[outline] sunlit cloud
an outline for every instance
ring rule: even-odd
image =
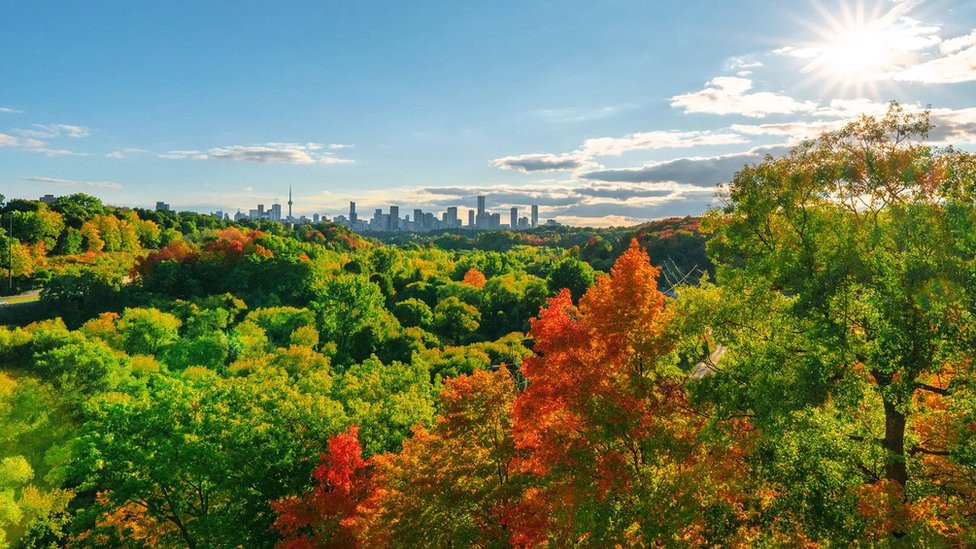
[[[159,155],[159,157],[169,159],[224,160],[264,163],[312,164],[334,164],[351,163],[353,160],[337,157],[332,153],[325,150],[327,146],[319,143],[282,143],[272,142],[258,145],[237,145],[212,148],[204,151],[198,150],[174,150]],[[335,148],[334,144],[327,148]]]
[[[705,113],[723,115],[736,114],[751,117],[760,118],[773,114],[786,114],[813,111],[816,107],[816,103],[808,101],[800,101],[784,95],[770,92],[749,92],[753,87],[753,81],[744,77],[720,76],[709,81],[703,89],[689,93],[677,95],[671,98],[671,106],[682,110],[687,113]]]

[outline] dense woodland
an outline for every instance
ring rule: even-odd
[[[205,215],[115,208],[87,195],[62,196],[52,205],[12,198],[3,204],[0,264],[10,265],[17,290],[40,289],[40,301],[0,309],[0,547],[327,547],[966,546],[976,544],[976,378],[972,355],[976,332],[976,157],[956,150],[926,146],[928,114],[906,114],[895,104],[884,118],[866,118],[741,171],[720,192],[725,205],[699,218],[669,219],[627,229],[544,228],[523,232],[358,235],[335,225],[230,224]]]

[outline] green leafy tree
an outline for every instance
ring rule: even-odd
[[[589,264],[578,259],[570,257],[562,260],[554,267],[549,279],[549,291],[555,293],[564,288],[569,289],[574,300],[578,300],[588,288],[594,284],[595,278],[595,272]]]
[[[344,421],[340,406],[312,384],[295,385],[284,373],[272,368],[249,375],[224,380],[204,369],[190,369],[180,378],[155,377],[145,393],[102,398],[92,409],[73,452],[73,456],[58,473],[81,484],[81,488],[98,488],[103,496],[78,519],[91,529],[90,544],[99,545],[98,533],[113,523],[112,518],[136,510],[141,528],[149,530],[157,545],[197,547],[236,546],[269,546],[274,538],[269,528],[274,516],[268,502],[297,491],[305,484],[314,466],[313,457],[322,450],[329,435],[338,431]]]
[[[415,298],[410,298],[397,303],[394,307],[393,313],[402,325],[408,327],[419,327],[425,329],[429,329],[433,322],[433,313],[431,309],[427,304],[420,300]]]
[[[179,329],[182,324],[180,320],[172,314],[166,313],[154,308],[126,308],[118,322],[118,329],[121,336],[124,349],[131,354],[154,355],[177,338]]]
[[[361,425],[360,437],[365,453],[369,455],[383,451],[396,451],[415,425],[431,423],[434,413],[435,388],[431,385],[427,368],[420,362],[406,364],[397,362],[386,365],[373,357],[349,368],[336,387],[336,397],[344,404],[352,424]]]
[[[953,402],[960,365],[969,363],[973,341],[974,251],[976,220],[972,182],[976,174],[972,157],[955,151],[935,149],[922,143],[931,127],[927,113],[908,114],[894,103],[883,118],[865,117],[815,141],[802,144],[785,157],[767,160],[738,172],[728,189],[728,208],[711,215],[710,223],[717,231],[708,248],[718,263],[718,280],[736,302],[770,313],[748,324],[735,321],[752,316],[733,310],[711,324],[717,340],[736,343],[731,359],[708,384],[718,388],[765,386],[762,391],[744,390],[733,413],[748,413],[772,433],[791,423],[808,427],[798,440],[775,449],[793,465],[832,461],[828,468],[845,468],[850,493],[862,504],[862,529],[851,534],[889,542],[906,535],[916,543],[952,543],[952,537],[927,542],[919,531],[944,520],[959,526],[959,514],[923,502],[933,491],[945,498],[959,498],[957,488],[926,481],[928,457],[953,452],[952,437],[926,436],[932,430],[921,419]],[[843,513],[805,516],[812,529],[821,518]],[[797,503],[804,501],[787,483],[784,488]],[[732,394],[717,392],[716,398],[735,403]],[[807,473],[824,474],[823,467],[806,467]],[[820,531],[843,530],[836,522]],[[736,330],[752,331],[751,341]],[[752,359],[734,360],[736,352]]]
[[[440,302],[434,310],[434,327],[437,333],[451,341],[458,342],[465,340],[478,330],[481,315],[478,309],[452,296]]]

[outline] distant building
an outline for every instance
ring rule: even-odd
[[[510,223],[509,227],[514,230],[517,229],[518,223],[518,211],[517,207],[511,207],[510,212]]]
[[[468,210],[468,227],[472,229],[474,229],[475,225],[475,214],[474,210]]]
[[[391,204],[390,209],[390,221],[389,230],[394,231],[399,231],[399,207]]]
[[[271,220],[280,222],[282,219],[282,212],[281,205],[277,203],[274,203],[270,211],[270,216],[269,216]]]
[[[531,227],[534,228],[538,226],[538,205],[534,204],[531,207]]]
[[[51,194],[45,194],[39,198],[39,201],[45,204],[49,205],[53,205],[56,201],[57,197]]]
[[[320,214],[316,213],[313,213],[313,223],[318,224],[320,221]]]
[[[161,201],[157,201],[155,206],[155,210],[158,211],[170,211],[170,205],[166,203]]]
[[[236,222],[240,221],[247,218],[248,217],[239,210],[235,213],[233,220]]]
[[[445,225],[449,228],[456,228],[459,226],[458,211],[458,207],[448,207],[446,212]]]
[[[356,201],[349,201],[349,215],[348,219],[349,225],[354,227],[358,221],[356,209]]]

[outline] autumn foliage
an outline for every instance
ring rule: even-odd
[[[334,436],[329,442],[329,453],[320,455],[321,463],[313,475],[318,484],[309,492],[299,497],[291,497],[271,504],[279,516],[272,527],[284,538],[279,547],[293,549],[317,547],[358,547],[351,526],[358,506],[368,491],[368,467],[370,463],[362,458],[362,450],[357,437],[359,431],[354,425],[344,433]]]
[[[470,268],[465,274],[462,281],[463,283],[476,288],[483,288],[486,282],[486,278],[480,271],[475,268]]]
[[[504,366],[493,373],[480,371],[448,381],[441,397],[441,412],[432,430],[418,427],[399,452],[376,455],[366,466],[349,434],[338,436],[335,453],[340,456],[354,454],[356,459],[326,457],[315,477],[321,482],[310,493],[275,504],[282,515],[275,527],[286,537],[282,547],[302,547],[336,539],[349,544],[354,538],[362,547],[437,546],[641,545],[676,539],[692,544],[743,539],[745,528],[715,533],[708,520],[746,520],[746,499],[741,484],[745,449],[733,443],[705,444],[700,437],[707,421],[690,410],[679,371],[673,366],[672,343],[666,329],[673,313],[655,284],[658,272],[636,240],[617,261],[609,276],[601,276],[576,307],[566,289],[548,302],[530,328],[536,353],[521,365],[527,388],[518,394],[512,377]],[[323,477],[322,471],[337,471],[339,482]],[[349,473],[369,470],[368,479]],[[344,482],[357,477],[355,489]]]

